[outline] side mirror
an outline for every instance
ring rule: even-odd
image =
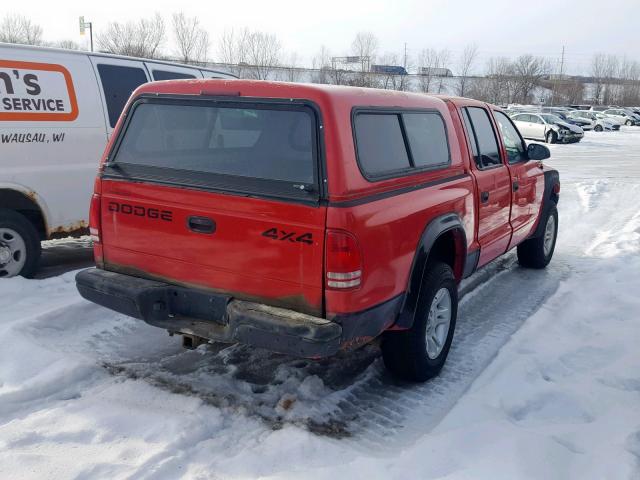
[[[550,150],[546,146],[536,143],[532,143],[527,146],[527,155],[530,160],[542,160],[550,158]]]

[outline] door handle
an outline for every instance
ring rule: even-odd
[[[196,216],[190,216],[187,220],[187,225],[189,229],[195,232],[199,233],[210,234],[214,233],[216,229],[216,225],[214,221],[208,217]]]
[[[514,181],[513,184],[513,191],[516,192],[519,190],[519,185],[518,181]]]
[[[485,192],[481,192],[480,198],[482,203],[487,203],[489,199],[489,192],[487,191],[483,191]]]

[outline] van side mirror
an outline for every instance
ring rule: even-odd
[[[546,146],[536,143],[532,143],[527,146],[527,155],[530,160],[542,160],[550,158],[550,150]]]

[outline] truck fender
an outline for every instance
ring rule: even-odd
[[[438,239],[444,234],[451,231],[454,235],[456,246],[456,267],[454,271],[457,281],[461,280],[464,273],[467,254],[467,244],[465,231],[462,222],[456,213],[448,213],[439,216],[429,222],[423,232],[417,246],[412,265],[408,283],[404,298],[394,329],[409,329],[413,324],[428,259],[432,249]]]
[[[529,238],[536,238],[543,235],[545,226],[543,219],[546,219],[549,212],[553,206],[557,206],[559,199],[559,195],[555,192],[556,185],[560,186],[559,173],[555,170],[544,170],[544,176],[545,184],[541,207],[536,226]]]

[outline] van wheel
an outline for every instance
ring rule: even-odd
[[[517,255],[519,264],[524,267],[529,268],[541,269],[546,267],[550,261],[554,253],[558,230],[558,216],[557,209],[554,205],[545,219],[545,227],[541,236],[529,239],[517,246]]]
[[[546,135],[546,143],[553,144],[555,144],[557,141],[557,135],[555,132],[551,131],[549,131]]]
[[[41,252],[40,240],[36,229],[26,217],[14,211],[6,209],[0,209],[0,278],[7,278],[20,275],[28,278],[33,276],[37,268]]]
[[[449,352],[455,328],[458,304],[457,287],[451,267],[443,262],[434,262],[427,265],[413,326],[409,330],[394,332],[385,332],[382,341],[382,352],[385,365],[395,376],[408,381],[423,382],[437,375],[442,368]]]
[[[594,128],[595,131],[597,132],[601,132],[603,131],[603,127],[600,125],[596,125]]]

